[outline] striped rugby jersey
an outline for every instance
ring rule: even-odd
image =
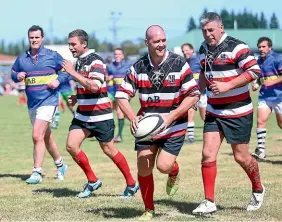
[[[243,74],[246,78],[250,82],[256,79],[260,76],[260,69],[255,58],[247,45],[243,42],[230,36],[225,33],[213,52],[209,51],[206,43],[205,42],[201,45],[200,50],[201,75],[205,75],[207,87],[207,96],[208,98],[207,113],[211,115],[223,118],[235,118],[247,115],[253,112],[253,107],[249,91],[248,84],[231,90],[227,92],[216,95],[213,94],[209,87],[213,81],[227,82]]]
[[[192,72],[188,64],[183,57],[171,52],[166,51],[166,56],[162,63],[159,65],[158,70],[155,71],[148,54],[139,59],[130,69],[130,71],[124,79],[115,97],[119,99],[121,98],[130,100],[138,92],[141,108],[139,112],[140,115],[144,115],[156,113],[161,114],[169,113],[177,108],[185,97],[189,96],[191,97],[200,95],[199,88],[196,82],[193,78]],[[170,126],[164,131],[157,135],[154,139],[164,138],[168,138],[176,136],[185,135],[187,127],[187,114],[186,114]]]
[[[263,85],[263,81],[266,80],[274,80],[282,76],[282,59],[281,55],[271,50],[271,51],[267,53],[266,57],[263,60],[260,56],[258,60],[258,65],[259,65],[261,69],[261,73],[260,80],[262,84],[259,94],[259,100],[265,100],[275,102],[282,102],[282,84],[281,82],[272,86],[267,87]]]
[[[75,118],[81,121],[88,122],[98,122],[113,119],[113,114],[112,112],[110,99],[109,99],[107,94],[106,79],[106,65],[101,57],[94,53],[94,50],[89,50],[78,58],[76,62],[76,71],[80,74],[89,79],[95,80],[99,80],[102,84],[101,88],[95,93],[91,92],[91,91],[84,88],[81,84],[77,82],[77,99],[78,105],[77,110],[75,114]]]

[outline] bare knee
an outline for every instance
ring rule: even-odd
[[[234,153],[234,158],[237,163],[242,166],[247,166],[251,160],[251,155],[249,153],[245,154],[247,153],[243,153],[239,152],[241,153]]]
[[[36,143],[44,141],[44,135],[39,134],[35,132],[34,132],[32,136],[33,142]]]
[[[100,146],[102,150],[104,153],[105,154],[109,157],[111,158],[115,156],[118,152],[118,151],[113,142],[113,141],[109,142],[100,142]]]
[[[137,161],[138,169],[138,175],[143,176],[147,176],[151,174],[153,170],[154,166],[154,160],[149,157],[149,158],[146,156],[140,156],[142,157],[138,157]]]
[[[171,163],[159,162],[157,164],[157,168],[161,173],[166,174],[170,173],[173,167],[174,163],[175,162]]]
[[[66,149],[69,154],[74,157],[79,152],[80,148],[78,144],[73,144],[69,142],[67,142]]]

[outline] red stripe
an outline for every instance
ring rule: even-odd
[[[234,60],[230,58],[221,59],[217,58],[216,59],[214,62],[215,65],[232,64],[235,64]]]
[[[185,95],[190,91],[195,89],[199,90],[199,86],[197,85],[195,85],[190,87],[186,90],[181,92],[182,97],[184,95]],[[198,94],[200,95],[200,91]],[[195,92],[192,93],[195,94]]]
[[[234,76],[225,77],[217,78],[213,78],[213,81],[224,82],[228,82],[238,77],[240,75],[236,75]]]
[[[131,97],[134,97],[134,93],[133,92],[126,89],[121,86],[123,85],[120,85],[119,88],[119,90],[117,90],[123,92],[127,94]]]
[[[244,71],[257,64],[257,63],[256,59],[252,59],[254,60],[251,60],[243,65],[242,69],[244,70]]]
[[[138,81],[138,87],[147,88],[152,88],[152,83],[148,80],[140,80],[142,81]]]
[[[181,74],[180,81],[184,81],[182,80],[185,79],[185,77],[193,73],[192,72],[192,71],[190,67],[187,69],[186,70],[182,75]]]
[[[252,74],[248,71],[244,72],[243,74],[248,81],[251,82],[254,80],[255,80],[255,79]]]
[[[225,104],[241,101],[246,99],[250,97],[250,95],[249,91],[246,92],[239,95],[226,97],[220,98],[208,98],[208,102],[212,105],[219,104]]]
[[[128,75],[129,79],[130,79],[136,84],[137,84],[137,80],[133,74],[131,73]]]
[[[244,48],[240,50],[239,50],[235,56],[236,57],[232,60],[237,61],[240,56],[244,54],[249,52],[250,51],[249,48]]]
[[[215,114],[211,112],[207,111],[207,114],[217,117],[222,118],[238,118],[244,116],[245,116],[253,112],[253,109],[252,109],[248,111],[240,114],[232,115],[223,115],[225,116]]]
[[[179,79],[176,79],[172,84],[169,80],[165,80],[163,83],[164,88],[165,87],[180,86],[180,82],[181,83]]]
[[[167,134],[163,135],[157,135],[153,137],[154,140],[159,139],[163,139],[170,138],[178,136],[182,136],[186,134],[187,129],[182,129],[184,130],[181,130]]]
[[[86,94],[96,94],[94,95],[101,93],[107,92],[107,87],[104,87],[102,88],[98,91],[95,93],[94,93],[91,91],[87,89],[83,88],[77,88],[77,94],[83,94],[81,95]]]
[[[156,102],[150,100],[144,101],[140,99],[139,98],[140,102],[142,108],[153,107],[170,107],[172,106],[180,103],[182,97],[180,96],[172,100],[160,100],[157,102]]]
[[[90,69],[91,71],[97,68],[100,69],[102,69],[104,72],[105,69],[103,65],[95,63],[95,64],[92,65]]]
[[[100,104],[88,105],[79,105],[79,110],[82,111],[88,111],[103,110],[109,108],[111,108],[111,102],[107,102],[107,103]]]

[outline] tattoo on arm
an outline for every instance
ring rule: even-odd
[[[86,79],[85,85],[88,90],[92,89],[91,88],[91,83],[87,80]]]

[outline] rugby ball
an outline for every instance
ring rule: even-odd
[[[142,141],[148,141],[152,139],[152,137],[156,135],[160,132],[161,132],[164,126],[163,125],[164,121],[162,117],[160,115],[156,114],[150,114],[152,115],[147,115],[141,118],[138,122],[138,127],[134,134],[134,136],[137,140]]]

